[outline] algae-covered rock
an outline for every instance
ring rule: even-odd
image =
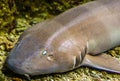
[[[68,9],[78,5],[93,0],[0,0],[0,81],[27,81],[25,77],[14,73],[8,69],[6,68],[5,61],[10,51],[14,46],[22,32],[29,27],[30,27],[35,24],[44,20],[55,16]],[[120,75],[116,74],[108,74],[107,72],[101,71],[96,70],[85,67],[82,67],[75,70],[69,72],[57,74],[44,75],[36,76],[31,77],[31,81],[120,81]],[[111,55],[119,60],[120,58],[120,47],[118,47],[111,50],[106,53],[112,54]]]
[[[10,26],[13,24],[15,23],[13,23],[15,19],[15,15],[16,11],[14,0],[0,0],[0,30],[5,29],[3,30],[7,30],[13,27]]]

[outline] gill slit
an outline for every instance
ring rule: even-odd
[[[76,64],[76,56],[74,56],[73,59],[73,68],[75,68]]]

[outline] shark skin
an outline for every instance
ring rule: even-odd
[[[72,70],[81,66],[88,66],[107,71],[112,72],[119,73],[120,75],[120,63],[110,55],[103,53],[104,52],[112,48],[120,45],[120,0],[96,0],[98,1],[94,1],[78,6],[67,11],[50,20],[47,20],[43,22],[39,23],[32,27],[24,31],[24,32],[20,37],[17,44],[15,46],[11,51],[6,61],[8,68],[9,68],[16,73],[23,75],[27,74],[28,75],[38,75],[55,73],[59,73],[68,71]]]

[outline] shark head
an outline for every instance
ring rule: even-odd
[[[45,44],[46,43],[42,40],[37,38],[34,37],[36,36],[23,36],[25,37],[21,38],[20,39],[16,45],[11,51],[9,56],[8,57],[7,61],[7,65],[10,69],[16,73],[23,75],[25,74],[32,75],[36,75],[47,74],[54,73],[65,72],[73,69],[81,63],[82,56],[73,55],[79,50],[74,49],[75,47],[72,48],[73,45],[72,45],[71,41],[68,40],[63,42],[59,47],[55,45],[52,44],[46,47]],[[80,51],[79,54],[81,53]],[[73,50],[75,51],[72,51]]]

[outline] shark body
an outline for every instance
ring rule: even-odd
[[[115,59],[109,55],[102,53],[112,48],[120,45],[120,0],[99,0],[91,2],[78,6],[67,11],[50,20],[47,20],[36,25],[30,28],[23,33],[20,37],[18,42],[14,48],[13,48],[8,57],[7,62],[7,66],[13,71],[17,73],[22,75],[26,74],[31,75],[37,75],[55,73],[64,72],[72,70],[81,66],[88,66],[103,70],[109,71],[111,72],[120,73],[120,63]]]

